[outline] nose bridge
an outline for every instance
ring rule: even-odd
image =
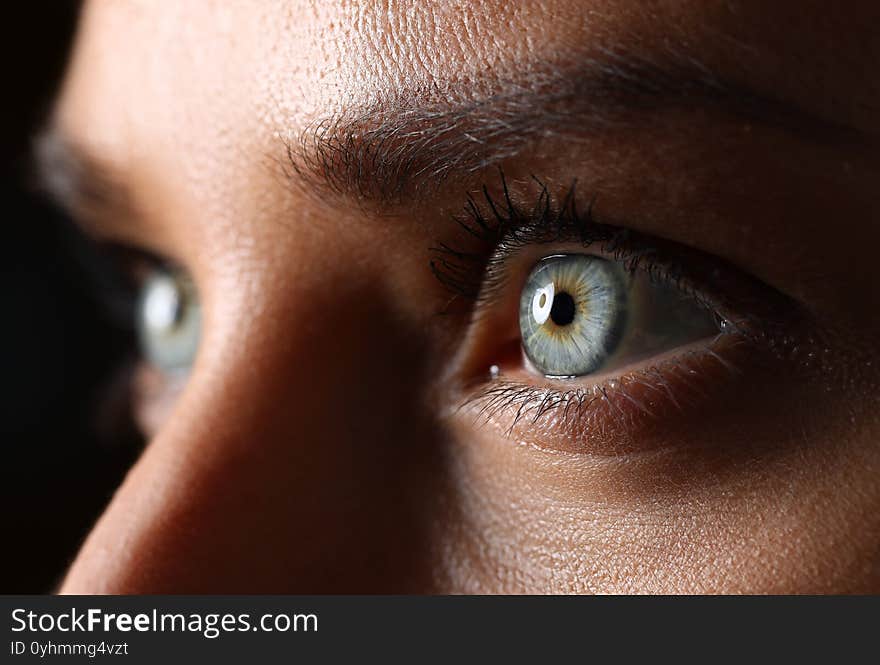
[[[325,274],[288,284],[278,275],[265,277],[265,294],[251,286],[250,298],[225,298],[208,319],[220,333],[209,333],[182,403],[130,473],[76,559],[62,590],[72,592],[243,592],[412,590],[425,587],[430,545],[426,519],[438,480],[435,443],[421,403],[418,335],[406,327],[366,280]]]

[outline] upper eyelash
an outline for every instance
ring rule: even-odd
[[[535,203],[530,207],[517,204],[509,189],[503,172],[499,169],[501,195],[494,198],[485,184],[477,196],[468,194],[464,211],[453,219],[477,244],[466,251],[441,242],[431,248],[431,270],[441,283],[454,294],[452,302],[462,297],[476,311],[497,300],[508,284],[507,263],[516,252],[529,245],[574,242],[586,248],[596,244],[604,254],[623,264],[629,272],[643,271],[651,279],[673,286],[714,315],[721,334],[733,333],[782,354],[799,343],[790,336],[792,320],[808,321],[809,316],[794,301],[752,276],[718,258],[664,239],[652,237],[598,220],[593,196],[585,208],[579,209],[575,179],[556,203],[545,183],[535,176],[530,177],[537,188]]]
[[[514,202],[503,174],[499,169],[502,194],[501,201],[496,200],[485,185],[481,189],[482,205],[469,193],[464,213],[454,218],[455,222],[480,244],[476,250],[459,250],[445,243],[439,243],[432,248],[431,270],[441,283],[457,296],[476,303],[492,302],[507,285],[507,272],[504,268],[509,258],[519,250],[528,245],[574,242],[585,248],[598,244],[601,251],[623,265],[628,272],[644,271],[650,279],[673,285],[715,315],[720,329],[749,328],[746,323],[729,313],[719,294],[718,298],[707,297],[695,284],[682,263],[661,252],[662,241],[648,238],[630,230],[598,222],[594,213],[594,197],[583,212],[577,206],[576,181],[565,191],[560,204],[556,205],[545,183],[533,175],[531,180],[539,186],[536,202],[529,211]]]
[[[536,202],[531,210],[526,210],[513,202],[504,173],[499,169],[503,200],[497,202],[486,185],[482,186],[479,203],[475,196],[469,193],[462,213],[452,220],[481,245],[476,251],[459,250],[445,243],[439,243],[432,248],[431,270],[441,283],[457,295],[474,301],[484,288],[483,271],[492,252],[500,247],[528,244],[521,233],[527,229],[542,229],[548,236],[547,241],[563,236],[577,236],[585,246],[598,239],[606,230],[592,219],[592,203],[583,215],[578,211],[575,195],[576,180],[571,186],[559,206],[555,206],[547,186],[533,175],[532,179],[540,186]],[[535,242],[533,237],[527,241]]]
[[[119,332],[131,337],[135,332],[141,279],[136,275],[147,271],[161,269],[169,272],[175,270],[175,265],[170,261],[140,248],[113,242],[99,241],[89,237],[71,223],[62,226],[74,259],[81,270],[86,291],[95,304],[103,321]]]
[[[64,211],[55,209],[64,222],[58,226],[63,235],[64,243],[70,257],[77,269],[77,277],[81,280],[82,288],[89,301],[95,305],[95,311],[102,321],[118,331],[128,334],[133,333],[134,306],[136,292],[131,281],[122,266],[131,260],[130,255],[134,254],[135,250],[123,249],[116,245],[95,240],[82,231]]]

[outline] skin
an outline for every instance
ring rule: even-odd
[[[880,360],[878,352],[880,285],[873,268],[877,240],[880,109],[877,3],[852,2],[831,16],[826,4],[797,2],[589,1],[411,3],[299,1],[153,3],[133,0],[89,0],[55,118],[56,129],[125,190],[126,209],[81,212],[83,225],[98,237],[140,247],[183,265],[197,283],[205,316],[198,356],[186,381],[159,379],[147,369],[140,412],[152,439],[88,537],[61,586],[62,593],[263,592],[811,593],[880,591]],[[482,420],[460,405],[493,362],[530,263],[557,248],[531,247],[506,269],[515,277],[490,317],[438,316],[451,297],[429,271],[432,245],[462,236],[450,219],[485,182],[496,193],[501,165],[517,200],[527,201],[531,173],[558,195],[575,178],[598,197],[597,210],[617,224],[715,256],[808,311],[807,322],[786,322],[790,344],[778,354],[747,347],[722,351],[733,372],[703,358],[668,379],[678,407],[655,395],[655,416],[625,412],[619,397],[572,427],[554,416],[510,428],[515,408]],[[653,60],[671,46],[717,75],[803,110],[809,121],[759,122],[746,115],[677,103],[579,134],[559,130],[529,137],[489,167],[453,174],[435,186],[383,200],[324,185],[287,162],[286,145],[298,146],[321,119],[392,107],[421,93],[428,101],[488,98],[548,64],[565,71],[621,47]],[[512,361],[502,365],[506,377],[547,386]]]

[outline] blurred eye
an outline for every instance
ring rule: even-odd
[[[157,368],[168,372],[184,370],[190,367],[195,357],[200,337],[201,311],[199,300],[192,280],[183,274],[156,268],[144,281],[137,309],[138,334],[142,352],[147,361]]]
[[[632,273],[617,261],[594,255],[570,254],[549,256],[539,261],[527,278],[520,297],[519,322],[522,347],[527,367],[537,373],[550,377],[577,377],[615,369],[720,333],[714,315],[672,284],[651,279],[648,273]]]

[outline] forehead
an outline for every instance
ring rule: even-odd
[[[260,211],[271,207],[264,189],[256,193],[254,183],[266,178],[266,160],[282,156],[285,142],[324,118],[413,97],[485,99],[503,88],[525,86],[548,71],[568,69],[612,53],[659,60],[670,56],[770,96],[804,106],[813,114],[876,131],[880,82],[870,64],[880,61],[880,43],[872,33],[880,18],[880,3],[849,2],[847,12],[829,13],[824,3],[790,0],[768,3],[757,0],[658,0],[651,2],[548,0],[531,4],[499,0],[460,0],[456,2],[369,2],[310,0],[206,0],[162,4],[146,0],[90,0],[86,4],[74,57],[58,109],[58,123],[79,145],[126,177],[133,189],[151,192],[152,203],[162,212],[189,205],[192,217],[241,224],[244,218],[259,223]],[[158,200],[161,193],[178,201]]]
[[[159,3],[142,0],[90,0],[86,8],[66,105],[110,132],[119,125],[186,126],[191,132],[230,131],[260,122],[265,128],[288,130],[344,106],[364,105],[417,90],[443,96],[453,81],[458,95],[463,88],[484,96],[495,87],[543,68],[563,66],[606,50],[651,54],[672,50],[712,68],[750,79],[756,87],[774,88],[781,96],[796,95],[801,88],[845,89],[848,82],[875,85],[865,74],[880,53],[872,32],[880,13],[871,3],[849,3],[850,11],[831,14],[821,3],[700,0],[643,2],[548,0],[538,3],[512,3],[499,0],[460,0],[456,2],[371,2],[307,0]],[[833,92],[813,101],[820,105],[848,105]],[[858,108],[834,108],[828,112],[858,113]],[[212,126],[221,116],[228,116],[227,127]]]

